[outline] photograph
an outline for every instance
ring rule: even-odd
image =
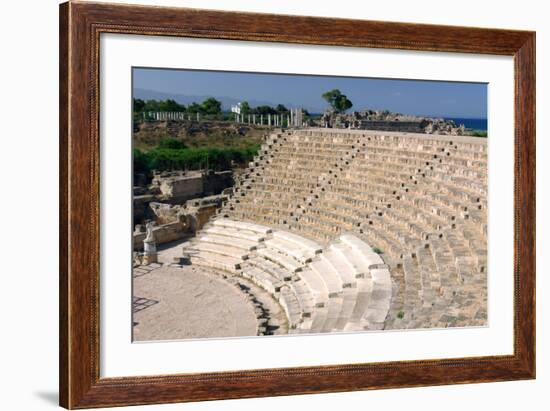
[[[132,228],[132,330],[133,342],[309,334],[487,326],[487,257],[488,145],[487,84],[468,82],[200,70],[146,67],[132,67]]]
[[[57,162],[57,167],[23,167],[33,182],[37,171],[58,173],[58,192],[41,183],[30,190],[17,173],[5,180],[42,199],[34,189],[57,193],[59,252],[46,255],[58,261],[58,278],[50,295],[58,299],[58,328],[47,321],[24,321],[32,334],[14,341],[34,341],[46,326],[59,334],[57,355],[40,355],[58,361],[59,406],[72,409],[157,405],[177,407],[186,402],[228,400],[257,409],[261,397],[323,398],[317,407],[311,403],[287,408],[350,408],[339,400],[345,395],[360,399],[358,405],[408,407],[415,402],[431,409],[464,408],[464,390],[469,390],[472,404],[512,409],[534,394],[535,381],[500,386],[499,382],[537,379],[537,232],[537,213],[536,160],[537,30],[546,28],[534,7],[510,9],[508,20],[481,4],[449,11],[402,1],[398,7],[384,7],[317,3],[310,8],[290,2],[294,12],[282,5],[224,8],[144,2],[140,5],[78,0],[59,4],[59,63],[55,73],[58,92],[59,116],[45,115],[50,123],[34,120],[42,111],[18,110],[25,121],[6,123],[20,129],[6,135],[19,136],[24,124],[59,127],[58,154],[31,149],[26,137],[17,153],[34,153]],[[29,287],[28,276],[12,276],[26,280],[25,301],[44,293],[44,286]],[[26,256],[10,259],[20,264],[30,259],[28,242],[10,239]],[[21,170],[21,156],[11,155],[12,170]],[[25,76],[25,85],[41,73],[41,69]],[[509,395],[512,386],[524,387],[519,395]],[[16,57],[18,72],[34,65],[21,63]],[[23,235],[20,219],[11,219]],[[17,97],[29,99],[19,86]],[[39,48],[49,57],[52,47]],[[265,402],[285,407],[272,398]]]

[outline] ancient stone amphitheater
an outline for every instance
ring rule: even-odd
[[[184,250],[190,257],[193,266],[203,267],[234,283],[241,279],[256,286],[280,304],[286,316],[285,333],[306,333],[390,329],[477,326],[486,324],[487,219],[487,139],[467,137],[324,129],[306,129],[274,133],[267,138],[259,153],[238,182],[229,201]],[[265,334],[270,320],[269,314],[258,308],[258,334]],[[247,298],[261,306],[261,301],[248,290]]]

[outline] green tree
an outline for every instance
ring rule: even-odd
[[[242,115],[246,115],[251,113],[251,108],[248,102],[246,101],[245,101],[241,103],[241,113]]]
[[[133,111],[136,113],[141,112],[144,110],[145,106],[145,101],[141,99],[136,99],[135,97],[133,100]]]
[[[160,101],[159,104],[159,111],[172,112],[184,112],[185,110],[185,106],[178,103],[175,100],[171,99],[166,99],[168,100]]]
[[[270,114],[276,114],[276,110],[271,107],[267,105],[261,105],[263,106],[258,106],[254,109],[254,113],[257,114],[265,115]]]
[[[135,99],[134,102],[134,110],[136,110],[136,107],[140,107],[143,101],[143,106],[141,107],[141,111],[153,112],[157,112],[161,111],[166,112],[185,112],[185,106],[178,103],[174,99],[160,100],[156,100],[152,99],[145,102],[143,100]]]
[[[284,105],[280,104],[278,104],[275,109],[275,111],[279,114],[284,114],[289,112],[289,111]]]
[[[202,102],[202,106],[201,104],[204,113],[207,114],[216,115],[220,113],[221,113],[221,102],[216,99],[212,97],[211,97]]]
[[[147,100],[145,104],[144,111],[150,111],[154,112],[156,111],[160,111],[159,107],[160,107],[159,103],[157,100],[151,99],[152,100]]]
[[[203,106],[195,102],[194,102],[187,107],[187,112],[190,113],[194,114],[197,113],[203,113]]]
[[[323,99],[327,101],[336,112],[340,113],[344,112],[353,106],[353,103],[348,99],[346,95],[342,94],[340,90],[334,89],[322,94]]]

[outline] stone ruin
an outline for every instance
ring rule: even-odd
[[[142,183],[144,185],[134,187],[133,205],[134,209],[134,222],[133,247],[135,252],[143,250],[143,244],[146,234],[146,225],[150,222],[155,222],[153,229],[157,244],[162,244],[182,239],[194,235],[228,198],[227,194],[223,194],[224,190],[233,185],[233,174],[232,170],[219,172],[201,170],[203,171],[194,171],[155,172],[149,185]]]
[[[205,268],[232,282],[247,282],[260,288],[284,308],[290,333],[308,333],[386,329],[480,326],[487,323],[487,147],[485,139],[466,137],[347,130],[307,129],[272,134],[238,181],[229,200],[183,249],[194,266]],[[259,313],[258,334],[266,333],[269,316]]]
[[[178,204],[193,198],[201,197],[216,194],[233,185],[233,170],[228,170],[224,171],[201,170],[197,171],[176,171],[154,172],[149,191],[156,194],[159,201],[167,202],[173,204]]]
[[[196,199],[189,200],[181,205],[175,205],[157,202],[150,202],[149,205],[151,211],[154,216],[147,224],[139,224],[135,225],[133,237],[134,250],[139,251],[143,250],[143,242],[146,238],[146,227],[150,222],[154,221],[154,225],[153,230],[157,244],[162,244],[190,237],[203,227],[208,221],[222,206],[228,199],[228,194],[220,194]]]
[[[356,111],[350,114],[338,113],[333,110],[327,110],[322,116],[318,125],[327,128],[337,128],[388,131],[414,133],[436,134],[441,135],[467,135],[464,125],[457,125],[454,121],[438,118],[422,117],[397,113],[393,113],[386,110],[382,111],[378,110],[365,110],[361,112]]]

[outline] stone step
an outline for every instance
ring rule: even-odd
[[[332,266],[333,270],[340,276],[343,288],[352,288],[356,287],[357,280],[356,279],[356,273],[351,265],[346,258],[339,253],[332,250],[330,250],[320,255],[320,259],[328,264]]]
[[[307,285],[315,301],[315,305],[318,307],[322,307],[327,304],[330,292],[325,282],[323,277],[316,272],[309,268],[305,268],[297,274]]]
[[[289,285],[293,290],[300,304],[303,319],[304,318],[311,318],[315,310],[315,301],[306,283],[298,279],[289,283]]]
[[[209,234],[207,235],[202,235],[198,237],[198,241],[202,242],[234,247],[248,251],[256,250],[258,243],[253,241],[240,239],[240,238],[225,236],[214,234]]]
[[[242,260],[246,260],[248,257],[248,251],[241,248],[233,247],[210,242],[203,242],[199,241],[188,247],[187,246],[186,250],[195,250],[207,252],[213,254],[218,254]]]
[[[223,255],[201,251],[191,256],[191,260],[192,264],[207,267],[211,267],[213,268],[231,272],[236,272],[241,269],[242,260],[225,256]]]
[[[329,294],[329,299],[337,296],[343,291],[343,286],[342,279],[332,266],[325,261],[321,260],[316,260],[312,262],[307,266],[319,277],[322,278],[325,284]]]
[[[356,236],[349,234],[345,234],[340,237],[340,241],[345,244],[349,246],[353,249],[359,252],[362,258],[366,261],[370,268],[372,266],[383,265],[384,263],[381,257],[376,253],[372,250],[370,246]]]
[[[327,316],[325,321],[321,328],[320,332],[331,332],[335,330],[341,313],[343,304],[343,300],[344,300],[342,296],[337,296],[339,297],[331,298],[329,301]]]
[[[278,264],[285,268],[291,272],[296,272],[302,269],[303,265],[294,258],[281,253],[274,249],[269,248],[261,248],[256,251],[257,254],[267,259],[268,260]]]
[[[277,230],[273,232],[273,237],[294,244],[301,249],[305,249],[312,255],[319,254],[322,250],[322,246],[316,242],[292,233],[287,232],[285,231]]]
[[[335,330],[343,330],[353,314],[357,299],[357,288],[347,288],[343,290],[342,297],[342,306],[336,323]]]
[[[280,265],[264,258],[263,256],[257,255],[256,256],[252,256],[247,260],[247,264],[257,267],[259,269],[268,273],[281,281],[289,281],[293,279],[294,273],[286,269]]]
[[[289,323],[289,328],[292,329],[296,328],[300,323],[302,319],[302,312],[300,304],[295,294],[291,288],[287,286],[281,288],[278,300],[285,312],[287,316]]]
[[[227,227],[239,230],[244,230],[251,231],[256,233],[265,235],[271,233],[272,229],[269,227],[258,224],[221,218],[222,219],[217,219],[212,222],[213,225]]]
[[[356,278],[364,278],[368,275],[369,271],[369,266],[371,265],[367,259],[363,258],[359,252],[347,245],[343,243],[334,243],[330,245],[330,249],[340,253],[341,256],[345,258],[352,267]]]
[[[327,319],[329,310],[328,305],[323,307],[316,307],[312,317],[312,322],[308,329],[303,331],[313,333],[319,333],[323,331],[323,327]]]
[[[305,264],[312,259],[311,253],[307,250],[299,247],[295,244],[277,238],[273,238],[265,241],[264,243],[266,247],[277,250],[279,252],[295,259],[301,264]]]
[[[236,238],[253,242],[260,242],[265,239],[266,235],[258,234],[254,232],[247,230],[240,230],[222,226],[217,226],[213,225],[204,229],[203,232],[209,234],[213,234],[230,237]]]
[[[279,292],[281,288],[285,283],[267,272],[260,269],[254,266],[247,266],[242,267],[242,276],[250,280],[270,293],[275,294]]]

